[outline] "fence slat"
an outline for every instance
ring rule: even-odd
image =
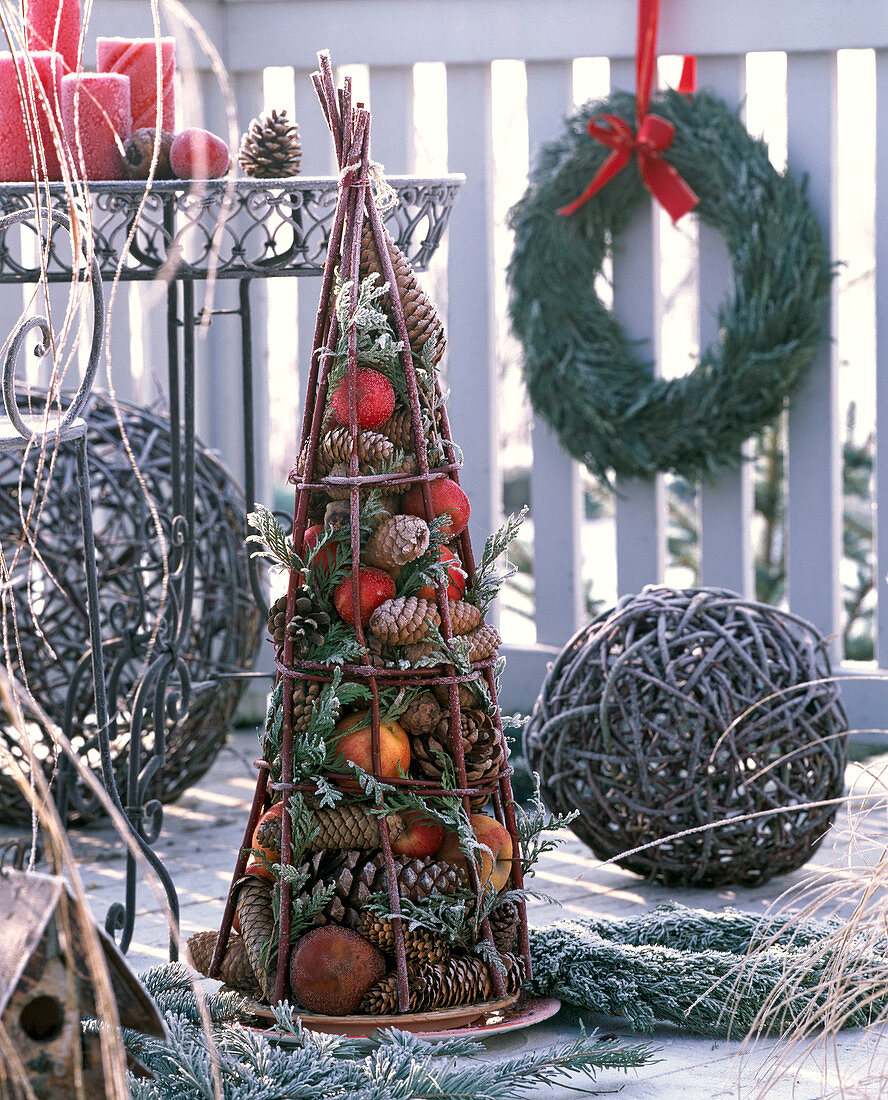
[[[648,353],[642,348],[639,353],[650,355],[656,372],[659,356],[660,297],[658,272],[660,264],[658,219],[652,205],[648,202],[635,216],[616,244],[613,265],[614,309],[629,340],[650,341]],[[666,503],[664,475],[658,474],[649,480],[618,478],[616,483],[617,583],[619,595],[638,593],[645,584],[660,583],[664,580],[666,553]],[[634,62],[614,61],[611,65],[611,88],[616,89],[633,89],[635,80]]]
[[[491,128],[492,93],[490,64],[447,67],[448,158],[450,171],[466,173],[467,180],[454,211],[449,232],[447,348],[445,359],[450,396],[448,406],[455,440],[463,450],[464,466],[459,477],[472,504],[469,531],[474,545],[480,549],[489,533],[497,527],[501,510],[501,479],[498,461],[498,401],[495,344],[492,208],[493,173]]]
[[[579,465],[568,456],[544,421],[534,414],[532,432],[533,460],[531,474],[531,500],[534,525],[534,567],[537,641],[562,645],[582,623],[585,614],[581,554],[581,536],[583,517],[583,497]],[[572,102],[572,66],[566,62],[533,62],[526,65],[528,128],[531,165],[542,142],[555,136]]]
[[[390,175],[410,174],[415,162],[413,99],[413,66],[375,66],[370,71],[370,109],[372,113],[372,156],[384,164],[386,172]]]
[[[700,547],[701,579],[703,584],[731,589],[749,597],[754,596],[754,573],[750,522],[753,509],[753,470],[748,462],[737,470],[723,474],[716,485],[704,483],[701,487],[701,509]],[[724,240],[714,228],[701,223],[699,227],[699,334],[701,351],[718,340],[718,306],[730,292],[732,285],[731,267]],[[714,92],[730,107],[736,109],[742,101],[745,90],[745,58],[733,56],[701,58],[698,73],[700,87]],[[747,444],[743,455],[750,457],[753,449]]]
[[[875,470],[876,500],[880,492],[888,493],[888,50],[878,50],[875,56],[876,85],[875,186],[875,287],[876,425]],[[875,509],[877,614],[876,625],[876,655],[880,665],[888,665],[888,599],[886,595],[886,576],[888,572],[888,506]]]
[[[825,339],[789,408],[787,531],[787,565],[789,600],[792,610],[814,623],[824,634],[833,638],[835,656],[840,656],[839,638],[841,592],[838,573],[841,548],[842,492],[840,468],[836,347],[834,341]],[[808,176],[808,199],[819,217],[830,257],[834,254],[837,62],[835,53],[787,56],[788,164],[795,177]],[[835,315],[835,308],[830,308],[830,321]]]

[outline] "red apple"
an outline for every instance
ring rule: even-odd
[[[365,567],[360,570],[359,589],[360,624],[366,628],[375,609],[386,600],[394,598],[396,591],[395,582],[389,574],[379,568]],[[351,573],[337,585],[334,591],[333,600],[336,610],[343,620],[353,625],[355,621],[352,577]]]
[[[311,568],[318,571],[323,575],[328,576],[338,561],[342,547],[341,543],[333,542],[326,545],[315,555],[312,561]],[[308,553],[318,542],[325,529],[323,525],[317,524],[306,528],[303,539],[302,555],[304,560]]]
[[[391,844],[392,853],[400,855],[404,855],[414,858],[422,858],[434,855],[440,847],[444,839],[445,831],[443,823],[419,811],[399,814],[406,827],[404,834]]]
[[[221,177],[228,172],[231,161],[230,152],[226,143],[219,137],[201,128],[189,128],[176,134],[170,146],[170,165],[175,176],[181,179],[213,179]]]
[[[441,547],[439,551],[439,560],[448,565],[447,571],[449,579],[446,591],[447,598],[456,601],[462,598],[465,592],[467,579],[458,556],[447,547]],[[435,599],[436,591],[434,585],[425,585],[415,593],[418,598]]]
[[[511,837],[505,826],[490,816],[483,814],[471,814],[470,821],[476,840],[488,850],[481,849],[481,860],[480,879],[482,887],[489,881],[496,892],[504,888],[509,879],[512,868],[513,847]],[[449,832],[446,836],[436,855],[438,860],[464,866],[466,862],[457,833]]]
[[[352,762],[368,772],[373,773],[372,737],[369,710],[349,714],[337,724],[334,731],[335,745],[339,754],[344,760]],[[380,724],[379,732],[380,752],[380,771],[376,773],[379,778],[395,778],[407,773],[411,760],[410,739],[398,722],[391,721],[386,724]]]
[[[429,482],[433,514],[435,518],[449,513],[449,523],[445,524],[442,530],[446,538],[460,534],[466,527],[470,516],[470,503],[465,493],[457,483],[447,477]],[[416,484],[403,497],[402,512],[427,518],[421,484]]]

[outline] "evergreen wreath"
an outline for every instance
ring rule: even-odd
[[[557,211],[582,193],[610,151],[586,132],[591,117],[609,112],[634,124],[635,96],[621,92],[585,106],[567,121],[565,133],[542,150],[525,194],[509,215],[516,239],[509,269],[511,323],[524,348],[524,371],[533,408],[553,427],[565,449],[605,482],[614,474],[646,477],[668,469],[692,480],[699,475],[709,479],[741,462],[743,442],[777,418],[822,340],[823,308],[833,274],[816,219],[804,196],[804,187],[772,167],[764,143],[751,137],[739,119],[718,99],[707,92],[688,96],[670,90],[653,96],[650,109],[676,126],[675,137],[665,156],[699,197],[698,216],[723,234],[733,268],[734,290],[719,307],[720,341],[704,350],[699,363],[688,375],[672,380],[656,379],[595,289],[606,256],[640,205],[650,197],[632,163],[568,217]]]

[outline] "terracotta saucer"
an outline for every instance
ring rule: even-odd
[[[298,1017],[307,1029],[352,1037],[368,1037],[379,1029],[391,1027],[410,1032],[420,1037],[432,1040],[458,1036],[483,1036],[530,1026],[554,1015],[561,1006],[556,998],[536,998],[523,993],[518,996],[447,1009],[416,1013],[369,1016],[365,1015],[337,1016],[300,1012]],[[246,1009],[259,1020],[274,1020],[273,1014],[269,1006],[247,1000]],[[269,1040],[285,1046],[293,1037],[272,1028],[257,1028]]]

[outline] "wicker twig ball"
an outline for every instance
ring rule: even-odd
[[[154,749],[156,720],[164,722],[164,764],[150,780],[145,796],[171,801],[206,772],[223,743],[245,681],[219,677],[249,669],[263,633],[263,622],[250,588],[245,547],[245,505],[242,491],[216,457],[198,442],[195,452],[193,586],[178,662],[172,659],[170,631],[156,621],[162,605],[172,617],[185,613],[182,586],[168,576],[187,566],[187,546],[175,515],[180,506],[173,491],[177,473],[168,418],[119,401],[120,423],[108,398],[94,391],[87,406],[90,478],[109,709],[117,717],[111,752],[119,789],[125,792],[133,705],[147,669],[160,663],[164,670],[151,684],[142,729],[146,755]],[[51,472],[45,463],[34,495],[39,459],[32,453],[23,469],[19,453],[0,454],[0,541],[10,573],[5,625],[12,667],[24,669],[29,689],[50,717],[64,729],[66,708],[71,708],[70,736],[82,760],[100,771],[90,667],[82,537],[73,447],[59,449]],[[0,822],[28,822],[31,813],[11,775],[0,767]],[[50,731],[32,724],[32,742],[49,778],[56,772],[56,749]],[[12,755],[23,756],[13,725],[0,710],[0,741]],[[99,808],[80,790],[73,799],[72,816],[87,819]],[[34,504],[29,523],[32,543],[22,540],[22,520]],[[140,471],[141,484],[125,447],[124,434]],[[42,395],[30,395],[33,411],[43,409]],[[168,570],[163,563],[163,543],[168,555]]]
[[[549,672],[524,734],[528,765],[540,774],[544,800],[554,812],[580,811],[572,828],[597,856],[670,885],[754,884],[801,866],[815,852],[834,817],[843,788],[847,723],[822,639],[811,625],[788,613],[714,588],[679,590],[657,586],[625,599],[590,623],[568,643]],[[631,850],[662,838],[668,839],[637,852]],[[669,839],[679,833],[715,824],[688,835]]]

